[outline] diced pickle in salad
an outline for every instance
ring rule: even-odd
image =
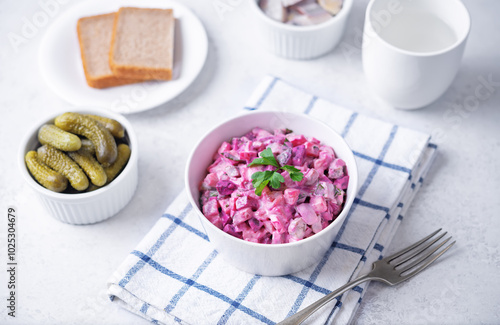
[[[223,142],[214,156],[214,161],[208,168],[208,173],[200,185],[202,212],[210,222],[228,234],[247,241],[266,244],[278,244],[294,242],[310,237],[327,227],[342,211],[349,179],[345,162],[336,156],[334,149],[314,138],[296,134],[287,129],[276,129],[273,133],[260,128],[256,128],[242,137],[232,138],[230,142]]]

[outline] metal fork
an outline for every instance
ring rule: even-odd
[[[351,281],[295,314],[294,314],[276,325],[296,325],[300,324],[312,314],[329,302],[338,296],[358,285],[366,281],[373,280],[383,282],[390,285],[395,285],[412,277],[422,271],[454,245],[455,241],[439,251],[438,250],[449,241],[451,237],[439,242],[448,232],[445,232],[434,238],[442,229],[438,229],[433,233],[410,246],[390,256],[384,258],[373,263],[372,269],[369,273]]]

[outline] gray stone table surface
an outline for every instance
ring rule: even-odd
[[[140,153],[139,169],[140,177],[136,194],[126,208],[107,221],[90,226],[72,226],[58,222],[49,216],[19,173],[16,158],[20,141],[27,127],[55,110],[70,109],[70,105],[55,95],[40,77],[37,58],[40,42],[49,25],[76,2],[61,0],[53,17],[15,49],[8,40],[8,33],[22,34],[23,25],[43,10],[42,1],[3,0],[0,7],[0,100],[1,182],[0,261],[2,270],[6,268],[7,206],[18,208],[18,277],[17,316],[14,320],[6,315],[7,271],[0,272],[0,324],[147,324],[144,320],[110,303],[105,294],[105,281],[153,225],[169,204],[183,188],[183,172],[188,153],[199,137],[220,121],[238,112],[253,89],[265,74],[275,75],[302,89],[365,114],[432,134],[439,147],[439,154],[431,171],[391,244],[391,250],[395,250],[442,226],[456,238],[458,244],[448,256],[417,277],[397,287],[390,287],[376,283],[371,284],[354,319],[353,324],[500,324],[500,170],[500,0],[463,0],[472,15],[472,29],[460,71],[449,90],[436,102],[421,110],[411,111],[397,110],[384,104],[370,91],[362,71],[360,41],[367,0],[356,1],[341,46],[323,57],[308,61],[290,61],[269,54],[257,44],[259,40],[246,0],[182,0],[201,19],[208,33],[209,47],[207,62],[200,75],[189,89],[170,102],[144,112],[126,115],[138,134]],[[482,79],[493,81],[488,98],[471,107],[473,96]]]

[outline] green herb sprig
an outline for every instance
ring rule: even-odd
[[[252,185],[254,186],[256,195],[261,196],[263,188],[269,184],[273,189],[279,189],[282,183],[286,182],[284,178],[280,172],[282,170],[287,171],[293,181],[301,181],[304,176],[302,172],[298,169],[292,166],[288,165],[280,166],[276,160],[270,148],[267,148],[259,154],[261,158],[257,158],[252,161],[249,165],[250,167],[258,165],[270,165],[276,167],[277,169],[273,171],[256,172],[252,174]]]

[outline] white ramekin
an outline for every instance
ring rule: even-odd
[[[82,225],[96,223],[105,220],[119,212],[131,199],[137,186],[138,178],[138,148],[136,135],[131,125],[122,115],[102,109],[90,108],[69,108],[67,111],[104,116],[114,119],[121,123],[125,129],[128,137],[131,154],[129,161],[121,173],[109,184],[92,192],[71,194],[54,192],[43,187],[30,175],[25,163],[25,156],[28,151],[35,150],[40,145],[37,138],[39,128],[46,123],[53,123],[54,119],[66,111],[58,112],[32,126],[21,143],[18,155],[18,162],[22,176],[37,194],[41,202],[51,216],[65,223]]]
[[[325,22],[317,25],[309,26],[296,26],[282,23],[274,20],[265,15],[258,5],[258,0],[250,0],[250,6],[256,21],[256,27],[259,31],[259,36],[262,40],[262,44],[267,50],[276,55],[289,59],[310,59],[318,57],[327,53],[333,49],[339,42],[343,35],[348,17],[352,8],[353,0],[344,0],[343,6],[337,15]]]
[[[185,182],[188,198],[200,220],[210,241],[214,247],[228,263],[246,272],[268,276],[278,276],[297,272],[319,261],[331,246],[352,205],[357,192],[358,174],[357,166],[353,153],[343,138],[332,129],[322,122],[305,115],[280,112],[262,112],[258,111],[232,118],[215,127],[200,140],[193,150],[188,160],[185,175]],[[246,241],[230,235],[215,226],[205,217],[200,209],[199,200],[200,195],[199,187],[206,174],[207,167],[212,163],[213,156],[223,141],[227,141],[235,136],[242,136],[257,126],[269,130],[280,128],[289,128],[296,133],[314,137],[326,144],[333,147],[337,156],[345,161],[350,176],[346,196],[346,201],[343,209],[339,216],[328,226],[317,234],[297,242],[282,244],[262,244]]]

